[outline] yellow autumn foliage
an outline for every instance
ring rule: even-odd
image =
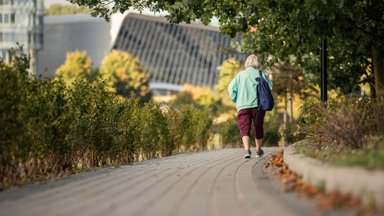
[[[102,64],[100,68],[98,76],[98,80],[104,82],[107,90],[117,93],[118,95],[129,96],[129,94],[133,93],[143,98],[147,98],[150,96],[149,81],[149,77],[148,75],[141,66],[139,59],[133,56],[126,52],[117,50],[113,50],[103,59]]]
[[[89,80],[92,70],[92,61],[87,55],[86,51],[81,51],[77,50],[73,52],[67,52],[66,59],[65,63],[59,67],[56,71],[56,75],[62,77],[63,80],[67,86],[72,86],[74,81],[77,79]]]

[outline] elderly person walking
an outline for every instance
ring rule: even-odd
[[[253,122],[255,131],[254,131],[256,146],[256,157],[261,157],[264,153],[261,148],[264,134],[263,127],[265,112],[258,108],[257,95],[256,91],[258,83],[256,80],[260,75],[259,75],[262,68],[258,58],[256,55],[252,54],[246,59],[245,66],[245,70],[239,72],[229,84],[228,88],[231,100],[236,103],[237,115],[237,123],[240,130],[240,134],[245,151],[244,158],[250,158],[252,153],[250,149],[250,131],[252,122]],[[262,76],[268,83],[271,90],[272,88],[272,81],[261,71]]]

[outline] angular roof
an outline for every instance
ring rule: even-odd
[[[145,70],[148,71],[151,77],[151,82],[160,83],[165,83],[177,85],[181,85],[187,83],[200,86],[214,87],[218,76],[218,67],[227,59],[233,57],[244,62],[245,56],[239,54],[223,52],[230,49],[231,38],[220,33],[218,28],[199,24],[169,24],[166,18],[134,14],[128,14],[123,21],[117,37],[113,45],[113,49],[117,49],[125,51],[140,59],[140,61]]]

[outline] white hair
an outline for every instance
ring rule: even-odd
[[[252,54],[248,56],[245,62],[245,66],[246,68],[251,67],[255,67],[257,69],[261,69],[262,67],[260,63],[259,59],[256,55]]]

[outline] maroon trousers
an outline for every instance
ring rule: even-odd
[[[250,131],[252,122],[254,123],[254,127],[255,129],[254,134],[256,139],[262,139],[264,134],[263,127],[265,112],[265,111],[260,110],[257,107],[253,108],[243,109],[237,112],[237,120],[238,126],[240,130],[240,135],[241,137],[246,136],[250,136]]]

